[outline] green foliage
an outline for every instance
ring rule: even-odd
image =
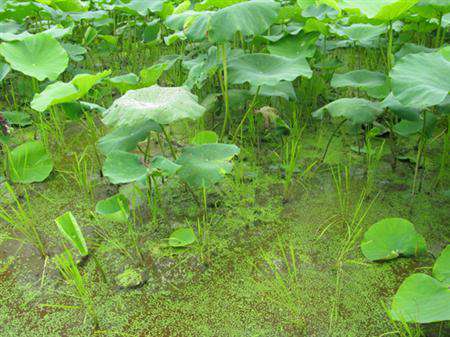
[[[11,151],[8,156],[8,169],[11,180],[17,183],[25,183],[42,182],[48,177],[53,169],[53,163],[43,144],[38,141],[30,141],[20,145]]]
[[[101,215],[107,219],[121,223],[125,223],[128,219],[129,213],[128,199],[123,195],[121,194],[117,194],[113,196],[103,200],[98,201],[95,208],[97,213]]]
[[[175,162],[182,167],[178,171],[179,178],[194,187],[208,187],[222,179],[224,175],[230,173],[232,166],[230,162],[233,157],[239,154],[240,151],[238,147],[234,145],[224,144],[217,143],[219,144],[204,144],[184,148],[181,155]]]
[[[69,58],[66,52],[56,39],[48,34],[43,33],[26,37],[20,41],[14,41],[0,44],[0,53],[10,65],[12,69],[16,70],[42,81],[47,78],[53,81],[67,68]]]
[[[372,225],[366,232],[363,240],[361,244],[361,248],[363,253],[366,258],[372,261],[383,260],[388,260],[396,258],[400,256],[417,256],[426,253],[426,244],[424,238],[416,232],[412,223],[405,219],[399,218],[386,218]]]
[[[162,87],[156,85],[149,87],[136,90],[131,90],[121,97],[115,100],[109,109],[104,112],[103,122],[108,125],[117,127],[133,125],[151,120],[159,124],[169,124],[176,121],[184,119],[196,119],[202,116],[205,109],[197,103],[197,97],[184,88],[180,87]]]
[[[192,228],[179,228],[172,232],[172,233],[168,239],[168,244],[172,247],[185,247],[190,245],[196,241],[196,237]]]

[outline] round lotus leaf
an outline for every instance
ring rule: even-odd
[[[194,187],[207,187],[221,180],[225,174],[231,172],[232,166],[231,159],[238,154],[239,154],[240,150],[237,146],[229,144],[206,144],[193,146],[184,148],[181,155],[176,161],[177,164],[182,166],[177,173],[181,180],[182,180]]]
[[[390,311],[391,317],[395,320],[410,323],[427,323],[450,320],[450,290],[447,285],[426,274],[420,273],[412,275],[405,279],[395,295],[393,299],[392,306]]]
[[[421,53],[417,54],[410,54],[400,59],[391,72],[393,94],[399,102],[406,106],[420,108],[424,108],[438,104],[444,101],[450,90],[450,62],[438,53]]]
[[[112,126],[135,125],[150,120],[152,120],[159,124],[167,124],[184,119],[196,119],[202,116],[205,110],[197,101],[197,97],[184,88],[180,87],[162,87],[155,85],[150,87],[134,90],[130,90],[122,96],[114,101],[110,108],[106,110],[103,116],[103,122],[108,125]]]
[[[138,180],[143,177],[147,174],[147,169],[141,161],[140,157],[136,154],[131,153],[123,151],[114,151],[109,153],[103,165],[103,172],[106,177],[114,184],[119,184],[131,182]]]
[[[373,122],[383,111],[383,110],[379,103],[359,98],[343,98],[332,102],[312,113],[315,118],[323,118],[324,112],[327,111],[334,118],[339,117],[343,117],[350,120],[354,125],[369,123]]]
[[[417,256],[426,252],[427,249],[424,237],[417,233],[412,223],[405,219],[399,218],[386,218],[372,225],[365,233],[361,246],[362,251],[365,257],[371,261],[395,259],[399,256]]]
[[[97,202],[95,209],[97,213],[110,220],[122,223],[128,221],[129,211],[128,199],[124,195],[120,194],[117,194],[113,196],[103,200]]]
[[[44,33],[26,37],[20,41],[16,41],[0,44],[0,53],[10,65],[14,69],[42,81],[47,78],[52,81],[56,79],[67,67],[69,58],[65,50],[54,37]]]
[[[168,240],[169,245],[172,247],[184,247],[190,245],[196,241],[196,237],[194,231],[190,228],[179,228],[174,231],[170,236]]]
[[[342,74],[334,74],[334,75],[331,81],[331,86],[335,88],[346,87],[351,87],[360,88],[368,93],[372,97],[380,99],[384,99],[390,92],[389,87],[387,80],[386,75],[382,73],[365,70],[357,70]]]
[[[232,41],[236,33],[239,32],[245,37],[259,35],[266,31],[277,20],[280,7],[279,3],[269,0],[254,0],[252,1],[242,2],[220,9],[211,16],[210,23],[209,37],[212,42],[221,42]]]
[[[53,163],[44,146],[41,142],[35,141],[30,141],[19,146],[12,150],[9,156],[8,165],[9,173],[12,181],[16,183],[26,183],[41,182],[49,176],[53,168]]]
[[[308,63],[304,57],[290,58],[269,54],[257,53],[255,54],[245,54],[230,60],[229,73],[230,82],[234,84],[241,84],[247,82],[254,86],[261,86],[266,85],[273,86],[277,84],[281,81],[292,81],[300,76],[304,76],[308,78],[312,77],[312,71]]]
[[[419,2],[419,0],[342,0],[338,3],[341,9],[349,10],[347,9],[358,11],[362,14],[369,18],[373,18],[378,19],[385,21],[391,21],[397,18],[409,9]]]
[[[448,286],[450,286],[450,245],[447,245],[445,249],[443,250],[433,266],[433,276],[438,280],[442,282]]]

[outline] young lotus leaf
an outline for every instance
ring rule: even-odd
[[[191,143],[197,145],[206,144],[217,143],[219,138],[217,134],[213,131],[211,131],[205,130],[207,131],[202,131],[196,134],[192,140]]]
[[[372,225],[365,233],[361,246],[362,251],[365,257],[371,261],[386,260],[397,258],[399,256],[417,256],[426,252],[426,246],[425,239],[421,235],[417,233],[412,223],[405,219],[399,218],[386,218]]]
[[[178,228],[171,234],[168,240],[168,244],[172,247],[185,247],[189,245],[190,245],[196,241],[196,237],[194,231],[190,228]]]
[[[425,122],[422,117],[417,120],[412,121],[408,120],[402,120],[398,123],[393,126],[393,131],[398,134],[404,137],[408,137],[412,135],[419,134],[423,131],[427,137],[431,137],[432,133],[437,122],[437,119],[435,115],[429,112],[426,116]]]
[[[420,53],[418,54],[411,54],[401,58],[391,71],[392,85],[393,94],[399,102],[406,106],[420,108],[424,108],[438,104],[444,101],[450,90],[450,62],[438,53]]]
[[[55,219],[58,228],[63,235],[78,251],[82,256],[86,256],[89,254],[87,245],[85,239],[79,226],[75,218],[71,212],[66,212],[66,213]]]
[[[378,98],[385,98],[389,94],[389,90],[386,76],[382,73],[365,70],[357,70],[342,74],[334,74],[331,82],[331,86],[335,88],[346,87],[351,87],[360,88],[367,92],[371,97]]]
[[[443,250],[433,266],[433,276],[438,280],[448,286],[450,286],[450,245],[447,245],[445,249]]]
[[[390,311],[391,317],[395,320],[410,323],[427,323],[450,320],[450,290],[447,284],[443,283],[428,275],[421,273],[411,275],[405,279],[395,295],[393,299],[392,306]]]
[[[397,18],[417,3],[420,1],[418,0],[343,0],[339,2],[340,9],[348,9],[360,11],[361,13],[369,18],[379,19],[385,21],[392,21]]]
[[[211,16],[210,23],[210,28],[208,36],[212,42],[217,42],[221,43],[233,40],[236,33],[241,32],[242,36],[246,37],[259,35],[266,31],[277,19],[280,6],[280,4],[271,0],[251,0],[253,1],[242,2],[220,9]]]
[[[273,86],[284,80],[287,81],[292,81],[301,75],[311,79],[312,72],[307,61],[304,57],[292,58],[288,58],[280,56],[268,54],[257,53],[255,54],[245,54],[230,60],[229,71],[230,82],[234,84],[241,84],[247,82],[254,86],[259,86],[266,85]]]
[[[128,220],[129,212],[129,207],[128,200],[123,194],[117,194],[113,196],[103,200],[98,201],[95,208],[97,213],[101,215],[107,219],[117,222],[122,223],[126,222]]]
[[[194,187],[208,187],[221,180],[225,174],[231,172],[232,166],[231,159],[235,156],[239,154],[240,150],[236,145],[224,144],[216,143],[218,144],[206,144],[186,147],[182,150],[182,154],[176,161],[177,164],[182,166],[177,173],[181,180]]]
[[[44,146],[41,142],[35,141],[30,141],[17,147],[11,151],[8,162],[8,169],[12,181],[16,183],[25,183],[42,182],[49,176],[53,168],[53,163]]]
[[[42,92],[35,95],[31,103],[31,107],[35,110],[41,112],[45,111],[49,107],[58,104],[72,102],[81,98],[96,84],[106,77],[110,75],[111,71],[108,70],[94,75],[88,74],[80,74],[75,76],[71,81],[67,83],[59,81],[49,85]]]
[[[56,79],[67,67],[69,59],[67,53],[55,38],[45,33],[41,33],[27,37],[20,41],[16,41],[0,44],[0,53],[10,65],[14,69],[42,81],[47,78],[52,81]]]
[[[373,122],[383,111],[379,103],[359,98],[343,98],[332,102],[312,113],[315,118],[323,118],[324,112],[327,111],[332,118],[343,117],[350,120],[354,124],[364,124]]]
[[[131,153],[123,151],[114,151],[109,153],[103,165],[103,174],[114,184],[119,184],[132,182],[138,180],[146,175],[148,171],[141,161],[140,157],[136,154]]]
[[[121,126],[99,139],[98,143],[98,147],[103,154],[107,155],[112,152],[117,150],[126,151],[131,151],[135,149],[138,143],[146,139],[151,131],[160,132],[162,131],[160,125],[151,120],[145,122],[137,125],[125,126]]]
[[[202,116],[205,109],[197,101],[197,97],[184,88],[180,87],[162,87],[155,85],[150,87],[129,91],[124,95],[114,101],[110,108],[105,111],[103,118],[103,122],[108,125],[113,126],[135,125],[150,120],[152,120],[159,124],[167,124],[184,119],[196,119]]]

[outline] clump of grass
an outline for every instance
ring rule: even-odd
[[[36,227],[36,219],[33,218],[33,213],[28,192],[25,190],[23,198],[24,202],[21,201],[14,190],[9,183],[5,182],[6,196],[4,193],[1,197],[0,210],[0,219],[4,221],[8,225],[7,228],[11,232],[11,236],[14,237],[17,231],[24,236],[25,241],[35,246],[43,257],[47,256],[46,250],[42,239]]]

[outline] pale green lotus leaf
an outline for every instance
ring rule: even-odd
[[[447,285],[426,274],[419,273],[412,275],[405,279],[394,296],[390,312],[391,317],[395,320],[410,323],[429,323],[433,322],[446,321],[450,320],[450,290]]]
[[[323,118],[325,111],[328,111],[331,117],[335,118],[339,117],[343,117],[349,120],[354,124],[364,124],[373,122],[383,111],[381,105],[377,102],[368,101],[368,100],[360,98],[342,98],[328,104],[312,113],[315,118]]]
[[[402,256],[417,256],[425,253],[427,251],[425,240],[421,235],[417,233],[412,223],[405,219],[401,218],[386,218],[372,225],[365,233],[361,246],[362,251],[365,257],[371,261],[386,260],[393,259]]]
[[[167,124],[184,119],[196,119],[202,116],[205,110],[197,101],[197,97],[182,87],[162,87],[155,85],[150,87],[134,90],[130,90],[124,95],[114,101],[110,108],[106,110],[103,116],[103,122],[108,125],[113,126],[135,125],[150,120],[152,120],[159,124]]]
[[[382,20],[386,21],[390,21],[394,20],[400,16],[409,9],[419,2],[419,0],[341,0],[339,3],[340,8],[345,10],[349,9],[359,11],[364,15],[369,18],[373,18]]]
[[[178,228],[171,234],[168,240],[169,245],[172,247],[185,247],[192,244],[196,241],[196,237],[194,231],[190,228]]]
[[[9,42],[0,44],[0,53],[10,65],[13,69],[42,81],[47,78],[53,81],[67,68],[69,58],[66,52],[56,39],[46,33],[42,33],[27,37],[20,41]]]
[[[148,171],[141,160],[140,156],[136,154],[123,151],[111,151],[108,155],[103,165],[103,174],[114,184],[120,184],[127,183],[139,180],[147,175]]]
[[[270,54],[257,53],[253,54],[245,54],[230,60],[229,69],[229,79],[231,83],[236,84],[249,83],[254,86],[259,86],[266,85],[273,86],[277,84],[281,81],[292,81],[301,76],[311,78],[312,71],[308,63],[304,57],[290,58]]]
[[[390,75],[392,79],[392,91],[397,100],[404,105],[419,108],[424,108],[438,104],[444,101],[450,90],[450,62],[438,53],[421,53],[417,54],[410,54],[400,59],[392,70]]]
[[[242,2],[220,9],[211,16],[210,21],[210,27],[208,35],[211,41],[221,43],[233,40],[235,33],[240,32],[245,37],[261,35],[264,32],[277,20],[280,4],[271,0],[252,0],[250,1]]]
[[[178,171],[177,174],[181,180],[194,187],[208,187],[221,180],[226,174],[230,173],[233,165],[232,165],[231,161],[233,157],[239,154],[240,150],[237,146],[228,144],[214,143],[216,144],[205,144],[187,147],[183,148],[181,156],[176,160],[176,164],[181,165],[181,167]]]

